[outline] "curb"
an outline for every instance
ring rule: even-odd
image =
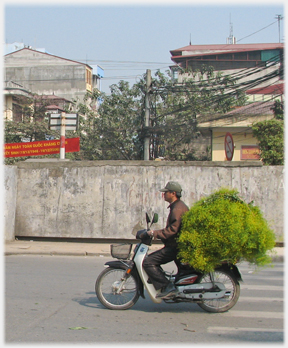
[[[37,256],[35,255],[56,256],[87,256],[92,257],[90,256],[99,257],[112,257],[110,253],[111,252],[98,252],[76,251],[37,251],[19,250],[16,250],[12,251],[6,251],[4,252],[4,256],[20,255],[30,255]],[[272,256],[272,262],[284,262],[284,255],[274,255],[276,256]],[[150,252],[154,251],[150,249]]]
[[[35,243],[31,244],[29,242],[23,243],[12,242],[6,244],[4,248],[4,256],[21,255],[30,255],[37,256],[35,255],[56,256],[71,256],[104,257],[112,257],[110,253],[110,244],[106,244],[82,245],[72,246],[68,244],[60,246],[58,243],[54,245],[41,244],[41,245]],[[270,255],[272,258],[272,262],[284,262],[284,247],[279,247],[272,251]],[[156,250],[160,249],[161,245],[153,245],[150,249],[150,253]],[[97,248],[99,250],[92,250]],[[91,250],[88,249],[94,248]]]
[[[4,256],[21,255],[32,255],[37,256],[35,255],[56,256],[90,256],[107,257],[111,256],[110,252],[97,252],[77,251],[43,251],[39,250],[39,251],[18,250],[16,250],[10,251],[12,250],[8,251],[4,251]]]
[[[22,251],[16,251],[10,252],[12,251],[8,251],[4,253],[4,256],[26,255],[41,256],[41,255],[46,256],[78,256],[99,257],[112,257],[110,253],[100,253],[80,252],[61,252],[53,251],[49,252],[33,251],[28,252]],[[278,255],[272,257],[272,262],[280,263],[280,262],[284,263],[284,256]]]

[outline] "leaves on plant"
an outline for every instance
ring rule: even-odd
[[[271,257],[266,252],[275,248],[275,235],[264,218],[259,208],[251,203],[247,204],[239,197],[237,190],[231,190],[223,188],[207,197],[202,198],[192,206],[188,212],[183,215],[181,231],[178,239],[179,257],[182,262],[186,263],[203,272],[208,272],[213,270],[224,261],[234,264],[242,260],[249,262],[258,266],[263,266],[271,262]]]

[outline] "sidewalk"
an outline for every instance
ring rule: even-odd
[[[59,241],[55,242],[47,241],[34,241],[16,240],[11,242],[5,242],[4,248],[5,256],[14,255],[52,255],[75,256],[110,256],[110,243],[99,243],[65,242]],[[285,251],[284,247],[277,247],[273,249],[272,258],[274,262],[284,262],[284,255]],[[155,244],[150,247],[150,251],[159,250],[162,246],[162,244]]]
[[[4,248],[5,256],[14,255],[52,255],[75,256],[111,256],[110,251],[110,244],[116,244],[121,243],[121,241],[117,242],[109,243],[94,243],[74,242],[58,241],[54,242],[48,241],[36,241],[16,240],[11,242],[5,242]],[[151,245],[150,250],[152,251],[157,250],[162,247],[162,244]]]

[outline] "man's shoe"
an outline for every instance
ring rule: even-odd
[[[177,290],[173,283],[171,283],[167,285],[166,288],[163,289],[160,293],[156,295],[156,298],[165,298],[170,297],[176,293],[177,291]]]

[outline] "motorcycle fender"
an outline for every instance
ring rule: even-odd
[[[132,267],[132,269],[131,273],[135,278],[138,283],[139,287],[139,292],[141,297],[144,298],[145,298],[144,294],[144,290],[143,283],[139,275],[136,267],[133,261],[131,260],[124,261],[112,260],[114,261],[109,261],[104,264],[112,268],[119,269],[127,270],[128,267]]]
[[[242,278],[241,274],[237,266],[236,265],[232,265],[224,264],[218,269],[222,269],[221,268],[227,271],[228,272],[229,272],[233,275],[234,275],[238,282],[239,281],[243,281]]]
[[[109,261],[104,264],[108,266],[109,266],[109,267],[117,269],[121,269],[125,270],[130,266],[131,262],[131,261],[127,260],[129,261],[118,261],[114,260],[116,261]]]

